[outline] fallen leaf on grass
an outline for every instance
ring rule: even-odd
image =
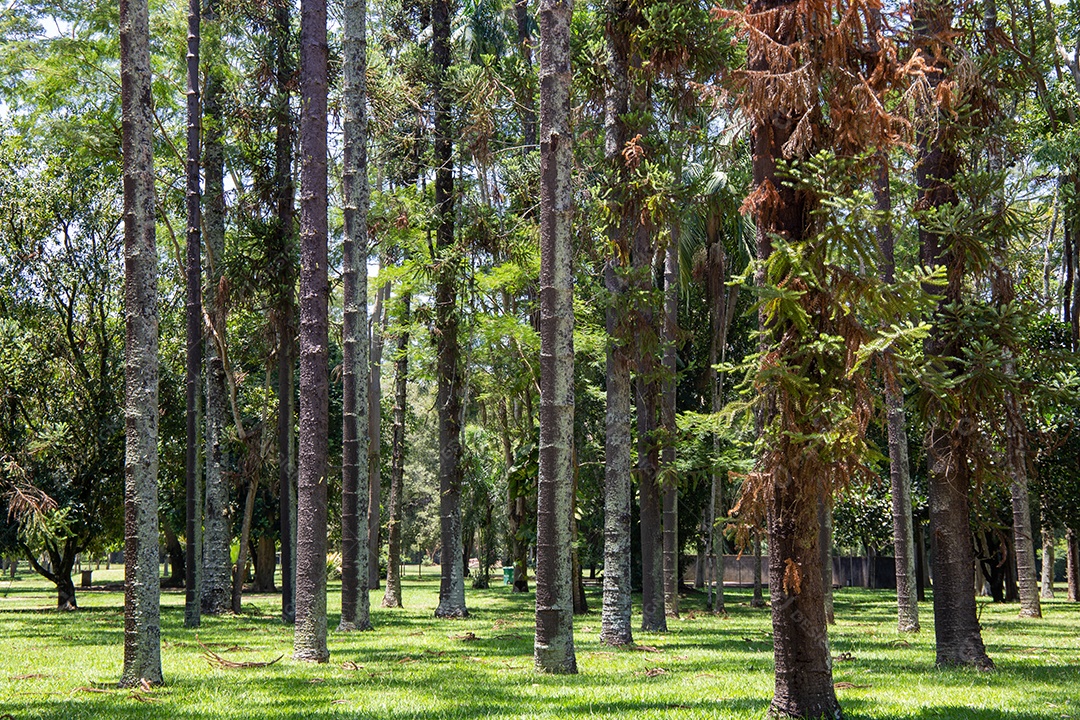
[[[668,673],[665,669],[661,667],[655,667],[653,668],[647,668],[642,672],[635,673],[635,675],[643,676],[648,677],[655,677]]]
[[[342,663],[341,667],[346,670],[355,671],[362,669],[363,665],[359,665],[355,662],[351,661],[347,661]]]
[[[500,618],[496,620],[492,627],[493,630],[499,630],[507,627],[510,623],[505,620]]]
[[[850,662],[855,660],[854,655],[850,652],[843,652],[834,658],[834,662]]]
[[[109,690],[98,688],[91,687],[87,686],[81,686],[76,688],[71,692],[84,692],[104,694],[110,694],[114,692],[113,690]]]
[[[629,650],[650,653],[660,653],[664,651],[656,647],[644,645],[635,645],[629,645]]]
[[[693,676],[696,678],[706,677],[713,678],[718,677],[714,674],[710,673],[700,673]]]
[[[423,636],[425,632],[421,631],[415,631],[417,632],[408,633],[408,636],[413,637],[419,636]]]
[[[334,701],[330,704],[335,705],[343,705],[348,704],[348,701],[344,699],[339,699]]]
[[[396,662],[399,664],[405,664],[410,663],[417,662],[417,660],[409,656],[404,656]]]
[[[49,676],[42,674],[38,673],[34,673],[30,674],[16,675],[9,678],[12,680],[43,679]]]
[[[314,677],[309,680],[310,685],[311,684],[319,684],[325,682],[325,679],[321,677]]]
[[[465,642],[470,642],[475,641],[481,639],[471,631],[458,635],[454,635],[450,638],[457,640]]]
[[[870,685],[861,685],[843,681],[841,682],[834,683],[834,688],[839,689],[863,689],[871,687]]]
[[[425,650],[425,654],[431,655],[433,656],[440,657],[446,654],[446,651]]]
[[[674,656],[675,659],[680,660],[686,660],[690,659],[688,655],[677,655],[679,656]]]
[[[518,640],[523,639],[522,635],[514,633],[495,635],[494,638],[500,640]]]
[[[156,698],[149,697],[139,692],[135,691],[130,693],[129,697],[139,702],[148,703],[158,702],[159,700]]]

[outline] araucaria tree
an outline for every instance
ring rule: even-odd
[[[557,673],[577,673],[573,638],[573,606],[571,565],[574,416],[573,284],[571,234],[573,215],[573,160],[570,115],[571,64],[570,59],[570,24],[573,0],[542,0],[540,7],[541,48],[540,59],[540,296],[541,374],[539,478],[538,482],[535,663],[539,671]]]
[[[342,610],[338,631],[370,630],[368,555],[370,551],[368,531],[368,482],[360,482],[362,468],[366,471],[369,445],[369,356],[367,298],[367,217],[369,198],[367,178],[366,59],[366,0],[349,0],[345,3],[344,26],[344,165],[343,169],[344,219],[343,297],[344,311],[343,344],[343,448],[342,471]]]
[[[300,202],[301,280],[300,319],[300,414],[295,636],[294,659],[321,662],[328,661],[326,591],[328,431],[328,302],[329,298],[327,230],[327,69],[326,0],[303,0],[301,7],[301,193]]]
[[[868,359],[909,335],[894,324],[902,312],[897,299],[917,297],[913,282],[887,296],[877,275],[872,194],[860,189],[855,157],[873,147],[884,147],[895,141],[896,123],[884,110],[883,99],[899,77],[884,39],[868,37],[860,19],[881,11],[878,0],[754,0],[743,12],[727,15],[747,41],[747,69],[741,74],[743,107],[752,124],[753,188],[743,207],[756,221],[762,345],[751,374],[755,407],[763,423],[756,466],[745,479],[738,510],[743,517],[767,525],[775,668],[775,692],[769,713],[780,718],[838,718],[842,715],[832,682],[832,664],[826,631],[819,506],[865,465],[865,435],[873,407]]]
[[[156,240],[155,236],[156,200],[154,181],[149,15],[147,0],[120,0],[120,30],[125,248],[126,381],[125,402],[126,438],[125,469],[125,587],[123,687],[163,683],[160,652],[158,484],[158,309]]]
[[[972,489],[972,465],[977,462],[973,444],[977,419],[967,414],[956,390],[944,389],[930,395],[925,443],[930,493],[931,552],[933,564],[935,629],[937,664],[945,666],[967,665],[990,670],[993,666],[982,641],[974,593],[974,556],[970,525],[969,493]],[[936,123],[920,127],[916,176],[919,191],[921,260],[926,265],[944,265],[949,279],[941,297],[933,335],[926,349],[947,381],[961,378],[964,334],[955,321],[963,307],[966,273],[971,271],[964,247],[950,231],[952,210],[959,200],[953,184],[960,169],[960,126],[950,115],[950,107],[932,107]],[[926,77],[930,96],[953,97],[958,104],[964,104],[964,94],[952,72],[954,66],[948,50],[953,32],[953,5],[951,1],[925,0],[914,4],[914,43],[934,69]]]
[[[465,603],[461,513],[461,419],[463,383],[459,344],[458,271],[459,260],[454,235],[454,187],[452,147],[453,118],[451,112],[450,89],[452,0],[433,0],[431,9],[433,74],[432,85],[434,120],[436,241],[434,262],[436,266],[435,322],[438,386],[437,398],[439,429],[439,494],[442,548],[439,604],[435,612],[437,617],[466,617],[468,613]]]

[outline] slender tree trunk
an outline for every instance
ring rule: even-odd
[[[296,582],[296,620],[294,640],[294,660],[324,662],[328,661],[326,594],[328,427],[328,306],[329,291],[327,257],[327,77],[326,0],[301,0],[301,196],[300,200],[301,282],[300,322],[300,430],[298,488],[298,530]]]
[[[630,352],[624,340],[623,308],[616,304],[625,287],[617,257],[609,259],[605,267],[605,282],[613,304],[607,308],[607,331],[610,339],[607,351],[606,404],[604,558],[603,596],[600,641],[615,646],[632,644],[631,527],[631,505],[632,501],[631,466],[630,399],[631,395]]]
[[[897,378],[892,356],[886,357],[886,386],[887,430],[890,466],[890,484],[892,503],[894,547],[898,618],[898,632],[913,633],[920,631],[918,608],[910,470],[903,393]],[[876,159],[879,164],[877,177],[874,186],[876,209],[885,216],[877,229],[878,244],[883,258],[883,279],[890,284],[895,282],[894,236],[890,217],[892,210],[888,158],[884,153],[879,153]]]
[[[1054,584],[1055,540],[1053,530],[1044,526],[1042,529],[1042,551],[1041,574],[1041,599],[1054,599]]]
[[[451,100],[447,81],[452,59],[450,42],[451,14],[450,0],[432,0],[432,50],[434,65],[432,87],[435,112],[435,154],[436,174],[435,201],[438,218],[436,241],[438,267],[436,278],[436,339],[438,384],[440,512],[442,550],[440,596],[436,617],[466,617],[468,613],[465,603],[461,513],[461,437],[462,376],[460,367],[459,324],[457,301],[458,265],[454,228],[454,199]]]
[[[342,569],[342,610],[338,631],[372,630],[369,608],[368,536],[368,505],[370,486],[361,494],[361,460],[368,460],[372,440],[369,421],[370,364],[367,303],[367,215],[369,199],[367,178],[366,57],[366,0],[346,0],[344,10],[344,154],[343,169],[344,219],[343,300],[344,310],[343,345]]]
[[[533,62],[533,54],[532,47],[534,40],[532,36],[529,19],[529,0],[515,0],[515,17],[519,47],[524,64],[531,69]],[[537,124],[536,101],[531,92],[521,102],[521,112],[524,142],[527,152],[533,152],[537,146]]]
[[[1072,528],[1068,528],[1065,535],[1066,559],[1067,601],[1076,602],[1080,601],[1080,542],[1078,542],[1077,531]]]
[[[186,547],[181,545],[179,539],[169,523],[161,523],[162,534],[165,535],[169,574],[168,580],[163,583],[163,587],[176,588],[184,587],[186,582]]]
[[[405,289],[400,296],[400,312],[395,363],[395,395],[390,496],[388,506],[388,561],[385,593],[382,603],[383,607],[394,608],[402,607],[400,568],[401,558],[402,510],[405,452],[405,427],[408,380],[408,349],[410,338],[408,327],[411,322],[411,294]]]
[[[275,581],[276,559],[276,546],[272,535],[261,535],[254,545],[254,551],[252,555],[254,566],[254,593],[268,593],[276,591]]]
[[[656,444],[658,384],[643,377],[656,371],[643,353],[639,352],[637,387],[639,498],[640,508],[640,525],[642,556],[642,630],[648,632],[667,632],[663,590],[662,523],[662,505],[660,489],[658,482],[658,449]]]
[[[186,416],[185,492],[186,496],[185,628],[199,627],[201,604],[200,591],[202,552],[202,494],[199,447],[199,415],[202,356],[201,196],[200,165],[201,104],[199,76],[200,0],[189,0],[187,51],[187,135],[186,198],[187,223],[186,240],[186,370],[185,374]]]
[[[258,485],[258,475],[254,474],[249,479],[242,520],[237,560],[233,572],[233,577],[231,601],[231,609],[234,614],[240,614],[242,609],[243,586],[246,579],[251,528]],[[252,448],[251,452],[258,452]]]
[[[223,79],[220,71],[221,50],[218,38],[220,21],[218,0],[204,0],[203,25],[212,28],[205,44],[204,62],[206,78],[204,97],[204,151],[205,197],[204,216],[207,281],[205,314],[209,321],[205,351],[206,390],[205,435],[205,498],[203,559],[202,612],[211,615],[219,615],[230,611],[231,587],[231,522],[229,514],[229,488],[223,471],[227,395],[224,359],[221,351],[225,337],[227,295],[223,280],[225,223],[224,176],[224,121],[221,105]]]
[[[160,627],[158,558],[158,308],[152,113],[149,12],[146,0],[120,0],[120,38],[125,255],[125,304],[126,326],[125,359],[125,570],[124,658],[120,687],[134,687],[145,681],[155,685],[163,683],[160,654]]]
[[[509,431],[506,403],[506,399],[502,398],[499,408],[499,416],[501,427],[507,478],[507,489],[508,542],[510,549],[513,568],[512,593],[528,593],[528,544],[522,536],[521,530],[524,525],[526,516],[526,499],[523,489],[516,483],[510,482],[510,472],[514,462]]]
[[[751,602],[751,607],[756,608],[761,608],[765,607],[765,602],[763,596],[762,559],[762,543],[760,534],[755,531],[753,542],[753,590]]]
[[[368,406],[369,442],[367,452],[368,475],[367,522],[368,554],[367,568],[369,589],[379,589],[380,582],[381,474],[381,403],[382,387],[381,374],[384,339],[391,288],[389,282],[383,284],[378,295],[371,324],[370,368]]]
[[[572,537],[574,470],[574,345],[573,277],[571,237],[574,206],[572,180],[573,160],[570,103],[571,76],[570,28],[573,0],[540,0],[541,55],[540,62],[540,180],[540,333],[541,343],[540,366],[541,386],[539,475],[538,479],[535,662],[538,671],[550,673],[577,673],[573,636]]]
[[[1032,523],[1028,485],[1028,468],[1026,428],[1015,396],[1011,392],[1006,395],[1006,425],[1008,462],[1011,479],[1010,490],[1012,506],[1015,555],[1021,617],[1042,618],[1040,601],[1037,569],[1035,561],[1035,545],[1032,534]]]
[[[295,506],[294,499],[296,480],[293,423],[294,414],[295,310],[294,294],[296,277],[292,251],[294,238],[294,188],[292,176],[293,126],[290,98],[294,70],[291,52],[291,3],[282,2],[275,5],[274,18],[276,89],[275,107],[276,123],[275,154],[275,186],[277,193],[277,224],[274,235],[275,253],[281,273],[278,290],[277,329],[278,345],[277,418],[280,538],[282,583],[282,621],[290,625],[295,619],[294,595],[295,591]]]
[[[969,503],[970,481],[968,464],[969,440],[962,432],[950,427],[930,426],[926,441],[930,494],[931,554],[933,563],[935,630],[938,666],[971,665],[985,670],[993,667],[982,642],[973,589],[974,561],[970,530]],[[931,135],[924,130],[918,137],[919,156],[916,172],[920,207],[935,208],[956,204],[957,198],[950,182],[957,172],[959,160],[948,122],[941,122]],[[921,0],[915,6],[915,44],[943,72],[948,73],[947,60],[940,55],[940,39],[952,32],[953,3]],[[948,269],[948,284],[940,307],[961,303],[963,269],[958,264],[946,240],[920,227],[923,265],[943,264]],[[962,353],[955,341],[943,336],[938,328],[929,343],[930,354],[946,357],[959,357]],[[943,79],[940,73],[930,76],[932,85],[937,85]]]
[[[680,548],[678,533],[678,506],[679,498],[678,475],[676,467],[676,395],[677,365],[676,348],[678,328],[678,260],[676,243],[671,239],[665,251],[664,282],[663,359],[662,404],[661,408],[662,432],[662,457],[663,569],[663,579],[666,616],[679,617],[679,570]]]

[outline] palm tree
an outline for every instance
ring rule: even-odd
[[[158,481],[158,308],[151,77],[148,3],[144,0],[120,0],[120,32],[123,172],[124,186],[126,350],[125,414],[127,431],[125,469],[125,592],[124,657],[121,687],[138,686],[141,682],[163,683],[160,654]]]
[[[324,663],[328,660],[326,603],[328,370],[328,310],[329,290],[327,260],[327,77],[326,0],[301,0],[301,201],[300,416],[296,593],[296,621],[294,639],[294,659]]]

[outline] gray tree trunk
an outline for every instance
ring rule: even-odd
[[[125,465],[125,573],[124,660],[120,687],[133,687],[144,681],[157,685],[163,682],[160,654],[158,487],[158,308],[153,147],[149,12],[146,0],[120,0],[120,34],[125,256],[125,414],[126,436]]]
[[[448,75],[452,62],[451,41],[451,0],[432,0],[432,50],[434,65],[432,85],[435,120],[434,144],[436,169],[435,200],[438,222],[436,233],[436,249],[440,256],[436,284],[436,338],[438,387],[437,402],[439,416],[441,567],[440,598],[435,617],[459,618],[468,616],[465,600],[461,506],[461,413],[463,390],[463,374],[460,367],[459,322],[457,302],[458,261],[454,254],[454,197],[452,139],[453,126]]]
[[[400,296],[400,315],[398,322],[397,348],[395,358],[395,395],[390,496],[388,503],[388,562],[386,584],[382,607],[402,608],[400,568],[401,555],[402,513],[405,449],[405,431],[408,379],[408,349],[410,338],[408,327],[411,322],[410,293],[406,289]]]
[[[294,186],[292,177],[293,123],[290,100],[293,66],[291,51],[291,3],[277,3],[274,9],[275,73],[276,93],[274,113],[276,117],[275,160],[275,187],[277,194],[277,225],[274,235],[274,254],[278,259],[281,270],[277,312],[278,365],[277,382],[278,417],[277,421],[280,537],[282,584],[282,619],[287,625],[295,621],[295,512],[296,470],[293,425],[294,414],[295,308],[294,292],[296,279],[293,255],[294,227]]]
[[[185,602],[184,626],[191,628],[200,626],[203,511],[199,423],[201,404],[200,380],[203,357],[202,332],[201,205],[200,154],[201,109],[199,68],[200,22],[200,0],[189,0],[187,51],[187,127],[186,208],[187,213],[186,248],[186,438],[185,475],[186,511]]]
[[[254,474],[249,478],[243,513],[237,560],[233,570],[233,580],[231,600],[231,609],[234,614],[240,614],[242,609],[242,602],[243,586],[246,579],[249,556],[249,549],[251,529],[258,486],[258,474]]]
[[[897,590],[898,632],[913,633],[920,631],[918,605],[910,472],[903,393],[895,376],[895,366],[891,355],[886,355],[885,397],[887,412],[887,430],[890,465],[890,484],[892,503],[895,567]],[[889,215],[892,210],[888,158],[885,154],[879,154],[877,161],[879,165],[874,187],[877,210],[883,213],[884,219],[877,228],[878,244],[883,256],[883,279],[890,284],[895,281],[895,240]]]
[[[369,610],[368,535],[368,501],[371,490],[365,482],[361,493],[361,460],[366,470],[371,436],[369,421],[370,367],[367,300],[367,218],[369,195],[367,178],[366,55],[366,0],[346,0],[344,10],[344,120],[343,193],[344,197],[343,300],[344,309],[343,348],[342,567],[342,608],[338,631],[372,630]]]
[[[537,531],[535,663],[538,671],[550,673],[577,673],[573,636],[573,598],[572,547],[574,410],[573,281],[571,236],[574,205],[572,181],[573,161],[570,98],[571,81],[570,28],[573,0],[540,0],[541,49],[540,54],[540,239],[541,261],[539,289],[540,296],[541,378],[539,477],[538,482]]]
[[[1042,534],[1041,588],[1041,599],[1054,599],[1054,574],[1055,540],[1053,531],[1046,527],[1042,527]]]
[[[679,486],[676,465],[676,394],[677,366],[676,347],[678,328],[678,259],[676,242],[672,239],[666,248],[664,269],[663,372],[661,407],[662,443],[662,468],[661,475],[663,526],[663,579],[666,616],[679,617],[679,570],[680,548],[678,533],[678,518]]]
[[[1014,394],[1010,391],[1006,397],[1006,423],[1008,466],[1011,477],[1010,489],[1013,517],[1013,529],[1018,587],[1020,602],[1020,617],[1042,618],[1038,579],[1038,572],[1035,560],[1035,545],[1032,533],[1032,523],[1028,485],[1027,433],[1019,405]]]
[[[1068,528],[1065,533],[1066,567],[1067,598],[1068,602],[1080,602],[1080,543],[1078,539],[1076,529]]]
[[[300,419],[296,593],[296,619],[293,656],[296,660],[323,662],[328,661],[326,592],[328,429],[328,307],[329,291],[327,257],[327,71],[326,0],[301,0],[301,163],[300,229],[301,257],[300,344]]]
[[[206,389],[205,430],[205,496],[203,562],[202,613],[216,616],[230,611],[231,605],[231,519],[229,513],[229,488],[223,471],[227,396],[224,360],[222,353],[226,329],[226,305],[228,300],[222,288],[225,230],[224,170],[224,120],[221,109],[222,79],[220,65],[222,61],[217,28],[220,24],[218,0],[204,0],[203,24],[213,29],[207,35],[203,56],[206,79],[204,98],[204,163],[205,183],[204,216],[207,283],[205,293],[206,315],[209,319],[205,350]]]
[[[369,589],[378,589],[380,585],[380,538],[381,518],[381,406],[382,386],[381,373],[385,331],[388,321],[389,301],[391,294],[390,282],[386,282],[380,288],[372,317],[370,337],[370,367],[368,409],[369,442],[367,453],[368,498],[367,503],[367,531],[369,553],[367,567]]]
[[[763,595],[762,560],[762,543],[760,534],[755,531],[753,542],[753,589],[751,603],[751,607],[756,608],[761,608],[765,607]]]

